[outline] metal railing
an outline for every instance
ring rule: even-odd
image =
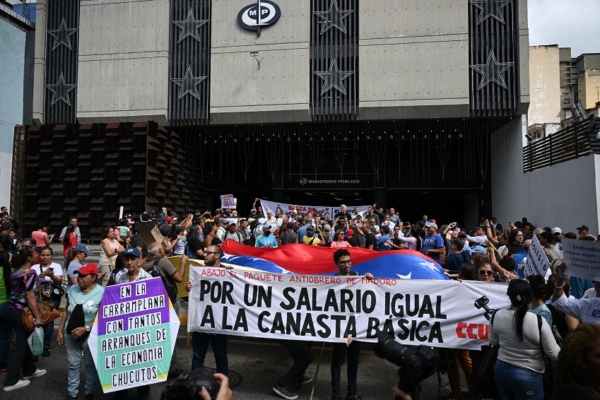
[[[579,122],[540,140],[533,141],[523,148],[523,169],[524,173],[531,172],[540,169],[583,157],[593,154],[600,154],[600,138],[597,138],[597,132],[600,132],[600,118],[590,118],[586,120]]]

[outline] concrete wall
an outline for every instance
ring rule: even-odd
[[[13,138],[15,125],[23,124],[23,96],[26,32],[5,19],[0,18],[0,67],[2,71],[0,75],[0,119],[0,189],[0,206],[10,207]]]
[[[47,22],[47,0],[37,0],[36,7],[36,21],[35,40],[33,82],[33,123],[37,125],[44,125],[44,104],[45,82],[45,67],[47,34],[46,30]]]
[[[561,101],[562,96],[561,92],[560,73],[560,51],[557,45],[550,46],[533,46],[529,48],[530,94],[530,105],[528,113],[528,124],[560,123],[562,106]]]
[[[522,160],[523,132],[526,128],[524,120],[516,119],[492,136],[492,201],[493,213],[506,228],[509,220],[516,221],[525,216],[535,225],[541,227],[548,226],[552,227],[557,226],[562,228],[563,232],[572,231],[579,225],[584,224],[589,226],[591,234],[599,234],[600,174],[600,156],[593,155],[524,174]]]
[[[360,2],[360,106],[359,119],[380,118],[454,117],[469,116],[469,81],[468,2],[455,0],[425,0],[417,2],[410,0],[369,0]]]
[[[259,38],[256,33],[242,29],[237,22],[237,14],[245,6],[251,3],[247,0],[213,0],[211,66],[211,121],[216,124],[233,123],[309,121],[309,76],[310,4],[309,0],[299,0],[279,2],[282,12],[281,18],[276,24],[263,30]],[[261,61],[259,70],[256,60],[250,56],[250,52],[258,52],[257,58]]]
[[[78,78],[77,97],[77,117],[80,123],[152,120],[166,125],[168,112],[170,0],[132,0],[124,2],[117,2],[113,0],[81,0],[80,15]]]
[[[596,103],[600,101],[600,69],[589,69],[580,73],[578,85],[579,95],[579,99],[585,109],[589,109],[594,108]]]

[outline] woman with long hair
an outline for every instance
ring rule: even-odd
[[[218,245],[222,243],[222,241],[218,238],[217,233],[218,229],[218,225],[213,222],[206,222],[204,229],[205,247],[206,248],[212,245]]]
[[[115,236],[114,226],[105,226],[101,235],[101,248],[99,264],[99,271],[103,274],[101,283],[104,287],[107,285],[108,279],[115,266],[115,262],[118,255],[126,250],[124,248],[120,243]]]
[[[507,243],[505,248],[502,253],[502,257],[509,256],[514,254],[519,253],[524,251],[523,247],[524,235],[522,230],[518,229],[513,229],[508,236]]]
[[[562,400],[566,399],[589,400],[600,398],[600,325],[594,324],[581,324],[569,335],[563,344],[562,350],[559,356],[554,376],[556,400]]]
[[[414,227],[409,231],[411,236],[407,237],[403,237],[401,231],[396,237],[399,241],[403,243],[408,249],[412,250],[421,251],[421,244],[422,246],[420,235],[419,237],[419,232],[418,228]]]
[[[87,339],[93,325],[105,289],[96,283],[99,273],[98,267],[91,262],[75,270],[77,284],[70,288],[67,298],[66,310],[63,312],[56,340],[60,348],[66,347],[68,367],[68,399],[77,399],[79,390],[82,354],[84,359],[85,369],[85,391],[86,399],[93,399],[97,375],[94,363],[88,344]],[[71,316],[84,314],[80,320],[71,320]],[[79,306],[81,313],[74,312]]]
[[[554,338],[551,328],[545,319],[529,312],[529,305],[533,298],[533,292],[527,280],[510,280],[507,293],[510,303],[510,308],[497,310],[492,317],[489,336],[491,344],[500,346],[496,363],[494,367],[494,376],[500,395],[502,399],[521,399],[544,400],[543,382],[544,364],[543,353],[552,360],[557,360],[560,350]],[[541,318],[541,331],[539,327],[538,318]]]
[[[546,319],[546,320],[551,328],[553,325],[553,321],[552,314],[550,310],[545,303],[546,282],[543,276],[539,275],[531,275],[526,278],[529,283],[532,290],[533,298],[530,307],[529,311],[533,312],[534,314],[539,315]]]
[[[41,263],[32,266],[32,270],[35,271],[39,278],[39,284],[41,287],[41,295],[38,296],[38,301],[49,300],[53,303],[55,309],[59,310],[62,294],[56,287],[62,286],[63,272],[61,265],[52,261],[53,251],[51,247],[47,246],[41,248],[40,253]],[[42,356],[47,357],[51,355],[49,349],[54,330],[54,323],[48,323],[43,326],[44,332],[44,350]]]
[[[37,306],[36,295],[38,291],[38,277],[35,271],[30,268],[38,260],[35,252],[30,246],[23,246],[13,255],[11,263],[13,271],[10,276],[10,285],[11,289],[9,303],[6,310],[6,318],[14,331],[16,339],[14,345],[9,354],[8,369],[4,384],[4,391],[13,391],[30,385],[29,379],[40,377],[46,374],[46,370],[37,369],[33,361],[33,355],[27,341],[30,332],[26,331],[22,322],[22,315],[25,307],[29,307],[34,317],[34,322],[37,327],[43,325]],[[23,379],[19,379],[21,370],[23,368]]]
[[[65,234],[62,241],[63,245],[63,256],[67,256],[70,249],[71,248],[77,245],[78,241],[77,242],[77,238],[74,234],[75,226],[71,224],[67,224]]]
[[[12,330],[11,326],[6,318],[6,311],[8,306],[9,296],[11,291],[10,282],[11,269],[10,266],[10,255],[8,251],[11,245],[9,235],[0,235],[0,373],[7,372],[7,366],[8,356],[10,345],[10,334]]]
[[[335,231],[334,237],[331,243],[330,247],[335,248],[343,248],[352,247],[345,239],[345,234],[343,230],[340,229]]]

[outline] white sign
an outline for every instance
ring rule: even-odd
[[[564,260],[567,267],[566,272],[567,275],[573,276],[596,281],[600,281],[600,243],[594,242],[563,238],[561,242],[563,249]]]
[[[527,257],[527,261],[524,268],[524,272],[525,276],[536,275],[541,275],[545,277],[547,271],[549,267],[549,261],[537,237],[534,235],[530,246],[528,252]]]
[[[260,199],[261,203],[264,212],[272,211],[274,216],[277,208],[281,208],[283,213],[286,214],[300,208],[302,214],[307,214],[308,212],[312,212],[314,217],[318,216],[318,212],[327,212],[332,219],[333,219],[336,214],[340,212],[340,206],[333,207],[331,206],[317,206],[301,205],[286,203],[274,202]],[[359,207],[359,213],[361,216],[368,211],[369,205],[361,205],[363,206],[347,206],[347,211],[351,214],[353,218],[355,217],[354,210],[355,207]]]
[[[435,347],[477,349],[489,341],[489,319],[494,309],[507,307],[506,284],[495,283],[422,280],[367,279],[359,276],[329,276],[274,274],[258,271],[228,270],[224,268],[197,267],[189,269],[192,288],[189,299],[188,330],[231,335],[278,339],[286,338],[309,341],[343,342],[349,335],[360,341],[374,342],[377,329],[393,335],[398,342],[414,345],[422,344]]]
[[[226,194],[220,196],[221,204],[221,208],[224,209],[235,209],[237,205],[237,198],[234,198],[233,194]]]

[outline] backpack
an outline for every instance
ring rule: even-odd
[[[244,244],[244,242],[243,238],[240,233],[236,230],[235,234],[237,235],[239,242],[237,243]],[[225,242],[230,234],[229,230],[228,232],[227,230],[224,236],[223,241],[224,242]]]
[[[172,304],[175,305],[177,298],[177,288],[171,285],[164,274],[164,271],[160,268],[158,268],[158,264],[161,258],[156,258],[151,268],[147,272],[153,277],[160,277],[165,288],[167,292],[169,298]]]

